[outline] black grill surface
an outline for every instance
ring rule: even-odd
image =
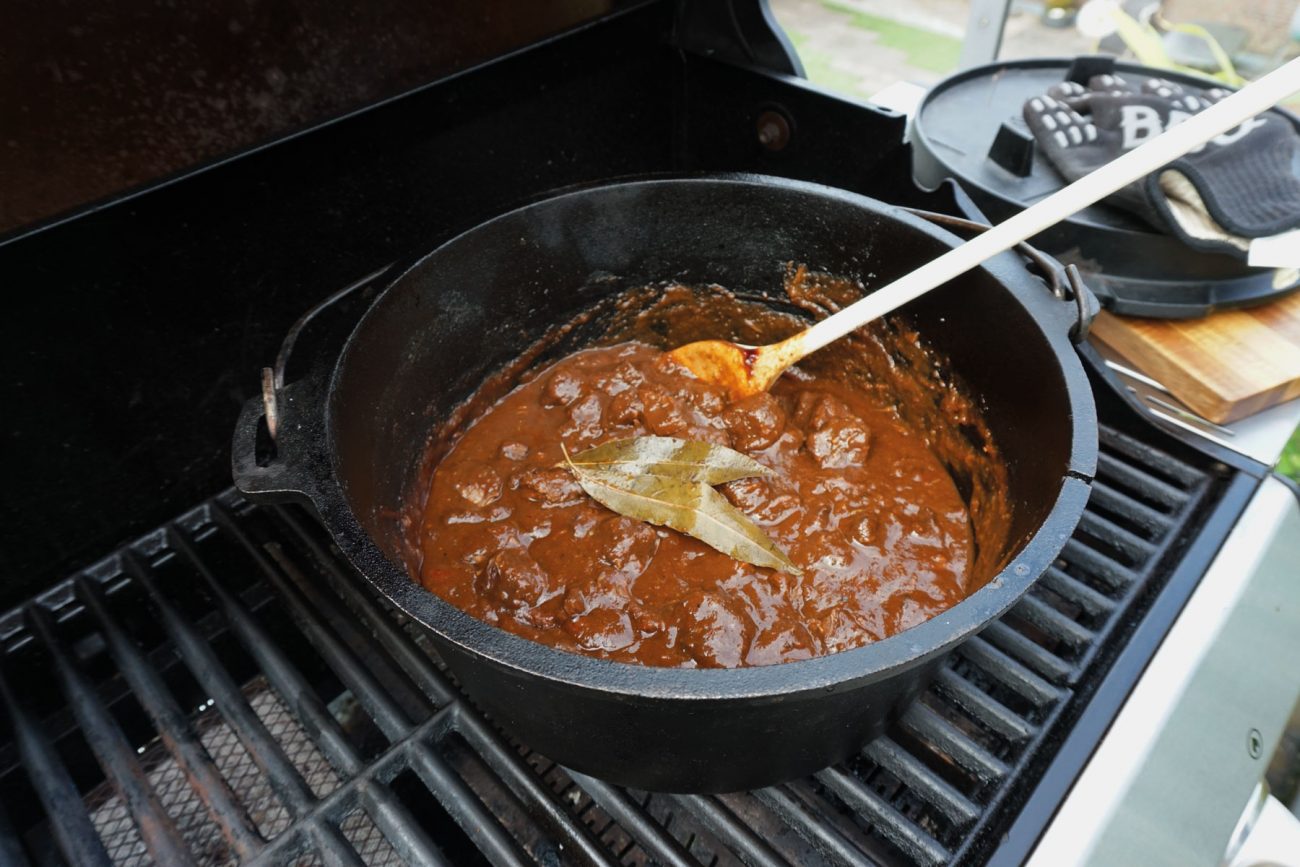
[[[341,560],[308,514],[294,507],[254,507],[227,491],[1,617],[0,862],[7,864],[562,864],[940,864],[982,862],[1003,835],[1132,628],[1170,573],[1221,487],[1212,462],[1188,462],[1112,428],[1103,428],[1100,469],[1088,511],[1061,558],[1009,614],[953,653],[933,685],[888,734],[845,763],[802,780],[759,791],[721,796],[678,796],[629,791],[566,771],[494,727],[463,695],[417,629],[381,603]]]

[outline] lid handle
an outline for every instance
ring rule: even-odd
[[[1035,140],[1021,118],[1017,117],[1002,123],[989,149],[988,158],[997,165],[1014,175],[1023,178],[1031,174],[1034,162]]]
[[[1108,55],[1080,55],[1073,60],[1067,72],[1065,80],[1087,87],[1092,77],[1102,75],[1114,74],[1115,68],[1115,57]]]

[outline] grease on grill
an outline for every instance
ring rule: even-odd
[[[665,358],[660,350],[706,336],[765,343],[804,326],[802,319],[718,290],[668,286],[630,292],[598,346],[573,353],[530,375],[490,406],[477,407],[461,429],[438,431],[424,510],[417,520],[420,582],[475,617],[527,638],[570,651],[655,666],[737,667],[794,661],[857,647],[915,625],[956,604],[997,570],[1006,541],[1005,471],[975,403],[955,385],[942,360],[898,320],[879,325],[812,356],[779,380],[770,392],[734,402]],[[797,577],[741,563],[688,536],[616,515],[588,498],[560,462],[562,442],[571,454],[612,439],[651,434],[721,443],[744,452],[776,471],[772,476],[730,482],[719,489],[766,532],[804,572]],[[850,299],[857,287],[797,269],[790,272],[786,291],[794,303],[820,314]]]

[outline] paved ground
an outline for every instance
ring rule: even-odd
[[[931,85],[955,69],[968,14],[967,0],[771,0],[772,9],[794,42],[812,81],[859,98],[868,98],[897,80]],[[1085,54],[1093,45],[1074,28],[1049,28],[1040,23],[1036,12],[1014,11],[1008,20],[1001,57]]]

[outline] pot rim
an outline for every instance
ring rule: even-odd
[[[913,668],[978,632],[1011,607],[1056,558],[1081,517],[1089,495],[1096,454],[1096,411],[1087,377],[1065,331],[1045,325],[1041,300],[1054,300],[1030,274],[996,259],[981,266],[1028,311],[1045,340],[1056,349],[1071,411],[1072,439],[1070,457],[1057,498],[1036,531],[1021,545],[1015,556],[980,588],[954,606],[913,627],[871,644],[806,660],[771,665],[726,669],[692,669],[652,667],[600,658],[550,647],[511,633],[468,614],[417,583],[404,568],[387,557],[360,524],[339,481],[331,399],[323,400],[324,462],[329,471],[308,495],[328,531],[353,565],[385,598],[439,639],[501,667],[584,690],[651,699],[707,701],[742,699],[779,699],[800,693],[849,689]],[[587,185],[517,207],[456,235],[399,272],[378,295],[350,333],[329,378],[328,395],[332,395],[358,336],[392,292],[400,292],[408,274],[445,248],[458,243],[481,228],[558,199],[588,195],[614,186],[695,183],[777,187],[840,200],[879,217],[894,219],[952,246],[962,242],[959,238],[894,206],[844,190],[813,183],[751,174],[696,174],[658,176]],[[1032,296],[1013,288],[1016,281],[1033,281]],[[1084,440],[1092,430],[1090,449]]]

